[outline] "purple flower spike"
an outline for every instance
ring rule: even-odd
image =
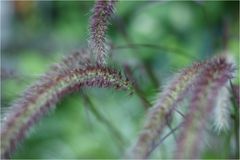
[[[211,61],[207,64],[199,75],[196,79],[194,83],[195,87],[194,88],[192,94],[189,111],[187,115],[183,125],[183,129],[179,136],[177,140],[177,146],[176,151],[175,158],[182,158],[180,159],[189,158],[198,158],[201,147],[203,140],[203,134],[206,121],[215,106],[215,102],[223,87],[225,87],[228,81],[232,78],[234,70],[232,63],[228,63],[225,57],[219,57],[221,58],[216,58]]]
[[[30,87],[23,93],[21,98],[14,103],[10,108],[11,109],[6,116],[1,127],[1,158],[9,158],[10,154],[14,151],[18,143],[22,141],[26,136],[29,129],[54,107],[57,102],[61,100],[61,98],[67,94],[72,92],[77,91],[83,87],[113,87],[117,89],[130,89],[130,83],[125,79],[116,71],[112,69],[106,67],[96,66],[85,66],[80,69],[77,64],[74,65],[70,63],[74,61],[78,58],[83,58],[81,53],[75,53],[66,58],[60,63],[52,67],[52,70],[47,73],[41,77],[39,81]]]
[[[176,106],[178,102],[180,102],[185,96],[187,92],[191,87],[192,82],[196,76],[200,71],[204,63],[197,63],[183,70],[173,78],[173,80],[165,87],[163,91],[160,95],[155,104],[150,110],[150,112],[148,113],[146,121],[144,127],[139,136],[136,143],[130,150],[125,157],[130,158],[136,158],[138,159],[147,158],[156,146],[156,142],[161,135],[166,125],[166,116],[170,114]]]
[[[104,64],[106,63],[106,59],[108,56],[108,51],[106,43],[106,36],[105,36],[109,22],[110,19],[114,11],[114,7],[116,2],[115,0],[98,0],[95,5],[93,9],[93,14],[90,20],[90,40],[89,44],[90,48],[91,49],[98,64]]]

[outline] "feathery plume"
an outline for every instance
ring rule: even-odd
[[[147,116],[147,119],[145,123],[144,127],[139,136],[136,143],[130,150],[127,154],[126,158],[147,158],[151,152],[154,148],[156,141],[161,134],[163,130],[166,125],[166,116],[170,114],[171,112],[175,107],[177,103],[181,101],[181,99],[185,96],[187,92],[191,87],[192,80],[193,80],[195,76],[199,73],[199,71],[204,63],[205,62],[201,63],[197,63],[185,69],[180,73],[174,77],[174,78],[166,87],[160,95],[159,98],[155,104],[150,110]]]
[[[108,51],[106,43],[106,36],[105,36],[109,22],[110,19],[114,11],[116,0],[97,0],[97,1],[93,9],[93,14],[90,20],[90,40],[89,44],[90,48],[94,55],[93,59],[94,58],[95,58],[98,64],[104,64],[106,63],[106,59],[108,56]]]
[[[216,102],[214,110],[214,116],[213,118],[214,122],[214,126],[217,131],[220,132],[220,131],[229,129],[230,117],[230,108],[231,104],[230,99],[230,94],[227,87],[223,87],[219,93],[222,93],[218,95],[216,99]]]
[[[206,121],[207,117],[210,115],[216,101],[216,98],[219,94],[222,88],[225,87],[226,83],[232,78],[234,69],[232,64],[227,62],[226,57],[222,57],[218,58],[215,58],[205,65],[204,68],[194,82],[195,86],[193,90],[190,105],[189,111],[187,115],[183,125],[183,129],[179,136],[177,140],[177,146],[176,150],[175,158],[197,158],[198,154],[199,154],[202,140],[202,133],[204,132],[204,128]]]
[[[69,93],[79,90],[80,88],[89,86],[92,87],[94,86],[99,87],[113,87],[123,89],[129,89],[130,85],[127,79],[122,78],[121,74],[114,70],[106,67],[96,66],[87,66],[83,69],[75,68],[70,65],[67,61],[74,60],[66,58],[61,64],[65,64],[62,69],[60,65],[55,65],[55,67],[52,67],[52,71],[50,71],[41,77],[39,81],[30,87],[23,93],[21,98],[11,105],[11,109],[6,116],[1,127],[1,158],[8,158],[15,148],[18,143],[25,138],[28,130],[42,117],[50,110],[53,109],[55,104],[64,96]],[[71,56],[75,57],[75,54]],[[76,54],[79,56],[81,54]]]

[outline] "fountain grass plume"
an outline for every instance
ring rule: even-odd
[[[196,63],[189,67],[183,70],[173,78],[173,80],[168,84],[166,86],[163,91],[160,95],[155,104],[150,110],[147,116],[143,130],[141,131],[136,143],[128,152],[126,156],[128,158],[147,158],[151,152],[154,148],[156,141],[160,136],[162,134],[163,130],[167,124],[166,123],[166,116],[169,115],[176,106],[186,94],[187,92],[191,87],[192,82],[196,75],[198,75],[198,74],[205,62],[201,62],[203,63]]]
[[[78,56],[81,57],[81,53],[75,53],[58,64],[53,66],[49,72],[44,75],[34,84],[27,89],[17,101],[13,103],[1,126],[1,158],[9,158],[11,153],[15,150],[18,143],[22,141],[25,137],[29,129],[54,107],[57,102],[61,100],[62,97],[72,92],[77,91],[83,87],[113,87],[117,89],[129,89],[130,85],[127,79],[123,78],[120,73],[114,69],[107,67],[103,67],[98,65],[94,66],[86,66],[82,69],[83,68],[76,68],[71,65],[70,61],[76,61],[70,57],[74,57]]]
[[[95,57],[92,57],[96,59],[97,63],[102,64],[106,64],[106,59],[108,56],[108,48],[106,42],[106,33],[109,23],[109,21],[114,12],[114,8],[115,6],[116,0],[97,0],[93,9],[93,14],[90,20],[90,39],[89,44],[90,48],[93,53]]]
[[[230,88],[228,87],[223,87],[220,92],[219,96],[217,96],[216,101],[215,107],[214,110],[214,118],[213,116],[214,126],[215,130],[219,133],[222,131],[227,131],[230,127],[230,109],[232,109],[228,106],[231,106],[230,93],[228,89]]]
[[[198,158],[202,145],[204,128],[206,124],[208,118],[211,114],[216,102],[217,98],[221,93],[220,92],[226,85],[233,76],[234,70],[233,64],[227,61],[226,57],[222,57],[218,58],[215,58],[205,65],[201,73],[199,74],[194,83],[195,86],[193,90],[190,105],[189,111],[185,118],[182,130],[177,140],[177,145],[175,154],[175,158]]]

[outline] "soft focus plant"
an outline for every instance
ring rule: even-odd
[[[12,103],[7,113],[5,114],[1,123],[1,158],[10,158],[21,142],[26,138],[29,131],[41,118],[55,108],[62,99],[68,94],[81,90],[81,95],[97,118],[104,123],[116,134],[120,137],[118,131],[102,116],[98,112],[82,89],[91,87],[108,88],[112,88],[133,91],[141,100],[146,109],[150,107],[144,121],[144,125],[138,136],[131,147],[125,146],[126,152],[121,155],[126,158],[143,159],[150,158],[152,153],[161,143],[161,142],[178,129],[175,148],[170,158],[201,158],[201,154],[204,143],[204,139],[209,122],[213,119],[213,130],[217,130],[218,134],[223,131],[227,132],[234,127],[236,156],[233,158],[239,158],[239,84],[231,84],[238,68],[235,63],[229,60],[229,54],[221,55],[198,62],[193,62],[193,64],[181,70],[173,76],[158,95],[156,101],[152,106],[137,83],[138,79],[135,79],[131,72],[131,66],[126,65],[122,67],[131,81],[137,81],[133,83],[123,76],[120,70],[111,66],[110,50],[111,46],[107,41],[106,34],[110,20],[115,10],[116,0],[97,0],[92,10],[92,15],[90,19],[88,47],[73,53],[67,56],[53,66],[34,83],[23,92],[20,98]],[[177,129],[172,129],[168,136],[163,136],[166,127],[169,127],[169,120],[177,110],[184,118]],[[152,72],[145,63],[144,67],[151,77],[152,80],[156,79]],[[182,105],[183,100],[188,109],[183,113],[178,110]],[[163,48],[152,45],[144,44],[141,46],[151,47],[157,49]],[[134,52],[139,50],[132,45],[128,46],[134,48]],[[125,39],[129,41],[129,39],[125,34]],[[1,69],[3,78],[4,79],[3,69]],[[234,123],[230,123],[232,117]],[[234,106],[234,109],[230,107]]]

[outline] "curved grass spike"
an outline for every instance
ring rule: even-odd
[[[233,76],[234,69],[232,63],[228,63],[225,57],[222,57],[214,59],[206,65],[202,71],[196,79],[194,83],[195,87],[193,89],[190,105],[189,111],[184,121],[183,128],[177,140],[177,146],[175,154],[175,158],[189,158],[193,159],[194,158],[198,158],[201,147],[203,140],[203,133],[207,118],[210,116],[215,105],[217,97],[221,94],[220,92],[226,85]]]
[[[96,58],[97,63],[100,64],[104,64],[106,63],[106,59],[108,56],[108,54],[106,42],[106,38],[105,36],[109,22],[110,19],[114,11],[114,7],[116,2],[116,0],[97,0],[97,1],[93,9],[93,14],[90,20],[90,40],[89,44],[90,48],[94,54],[94,58]]]
[[[17,144],[24,139],[29,129],[44,115],[50,110],[53,109],[55,104],[60,101],[62,97],[69,93],[79,90],[80,88],[89,86],[92,87],[94,86],[99,87],[113,87],[123,89],[129,89],[130,86],[128,80],[124,79],[118,72],[112,69],[106,67],[96,66],[87,66],[83,69],[73,68],[70,66],[61,69],[60,65],[55,65],[50,72],[46,73],[39,81],[30,87],[23,93],[21,98],[14,103],[11,108],[1,126],[1,158],[8,158],[15,149]],[[68,64],[64,60],[61,64]],[[70,61],[67,57],[65,60]]]
[[[162,133],[163,130],[167,124],[166,120],[166,116],[170,114],[175,107],[178,102],[185,96],[187,92],[191,87],[192,82],[201,69],[205,62],[201,63],[197,63],[185,69],[177,75],[175,77],[172,81],[168,84],[160,95],[159,98],[155,104],[150,110],[147,116],[144,127],[139,136],[136,143],[130,150],[125,157],[130,158],[139,158],[137,159],[147,158],[154,148],[155,144]]]

